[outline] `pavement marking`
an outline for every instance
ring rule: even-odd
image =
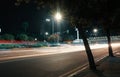
[[[108,56],[109,55],[104,55],[106,56],[102,56],[101,58],[96,59],[96,62],[98,62]]]
[[[70,77],[85,69],[88,68],[85,66],[88,66],[88,63],[85,64],[74,69],[66,73],[59,76],[60,77]]]

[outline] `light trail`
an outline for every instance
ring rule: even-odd
[[[69,45],[65,44],[67,45],[62,45],[59,47],[48,47],[36,49],[33,49],[38,52],[43,52],[48,53],[46,52],[51,53],[65,53],[72,52],[85,51],[85,47],[82,45]],[[106,48],[108,47],[108,44],[93,44],[95,45],[90,45],[90,48],[93,49]],[[112,47],[119,47],[120,45],[120,43],[112,43]]]

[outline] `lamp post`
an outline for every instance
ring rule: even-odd
[[[61,18],[62,20],[62,16],[58,11],[55,15],[55,20],[56,18],[57,22],[60,22]]]
[[[58,24],[61,20],[62,18],[62,16],[60,12],[59,12],[58,11],[55,15],[55,18]],[[57,42],[59,45],[59,39],[60,41],[59,35],[60,37],[60,32],[57,32],[58,35]]]
[[[1,32],[1,27],[0,29],[0,34]]]
[[[36,41],[37,41],[37,38],[33,39]]]
[[[45,32],[46,37],[48,34],[48,32]]]
[[[98,31],[98,29],[94,28],[96,29],[93,29],[94,34],[95,38],[93,39],[96,39],[97,42],[96,35]]]
[[[47,37],[49,34],[50,33],[46,32],[44,34],[44,42],[46,42],[47,38]]]
[[[96,29],[93,29],[93,32],[96,33],[98,32],[98,29],[94,28]]]
[[[96,35],[98,31],[99,30],[95,28],[96,29],[93,29],[94,34],[96,37]]]
[[[52,34],[54,34],[54,21],[56,20],[58,24],[62,18],[62,14],[61,16],[60,12],[57,12],[52,19],[46,19],[47,22],[50,22],[51,20],[52,24]],[[60,40],[59,36],[57,39],[57,43],[59,43],[59,38]],[[60,35],[60,32],[57,32],[58,35]]]

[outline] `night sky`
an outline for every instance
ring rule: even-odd
[[[27,22],[29,26],[27,30],[28,35],[35,35],[44,34],[46,32],[50,32],[51,34],[51,27],[52,29],[51,25],[52,25],[49,21],[49,23],[45,21],[46,18],[50,18],[49,11],[47,8],[41,8],[37,7],[37,5],[33,3],[31,3],[27,4],[23,3],[19,6],[16,6],[15,4],[15,0],[0,0],[0,26],[2,30],[1,34],[9,33],[11,34],[15,34],[15,35],[23,32],[24,31],[22,25],[22,24]],[[61,24],[61,30],[64,31],[67,29],[68,29],[69,24],[65,23],[67,22],[63,20]]]
[[[2,30],[1,34],[9,33],[14,34],[15,34],[15,35],[20,33],[24,31],[23,30],[22,24],[25,22],[27,22],[29,26],[27,30],[28,34],[31,35],[35,35],[44,34],[46,32],[50,32],[51,34],[51,27],[52,29],[51,25],[52,25],[49,21],[49,23],[45,21],[46,18],[50,18],[49,11],[47,8],[38,8],[36,4],[32,3],[27,4],[23,3],[19,6],[16,6],[15,4],[15,0],[1,0],[0,3],[0,26]],[[60,26],[56,27],[55,28],[57,32],[57,28],[61,28],[61,31],[65,31],[65,30],[69,29],[70,25],[67,23],[66,22],[64,19],[60,24]],[[72,31],[71,34],[75,34],[74,31],[75,33],[75,29],[70,30]]]
[[[32,34],[36,33],[34,34],[38,33],[37,34],[41,32],[42,33],[47,32],[51,32],[50,30],[51,26],[50,28],[51,23],[45,22],[45,19],[48,18],[49,18],[48,11],[48,10],[43,8],[39,8],[34,4],[33,3],[25,4],[24,3],[19,6],[15,6],[15,1],[13,0],[3,0],[1,1],[0,2],[0,25],[2,29],[2,34],[5,33],[10,33],[14,34],[21,33],[23,30],[22,24],[25,22],[27,22],[29,26],[27,30],[28,34]]]

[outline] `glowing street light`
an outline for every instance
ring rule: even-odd
[[[45,35],[48,35],[50,33],[46,32],[45,31]]]
[[[0,29],[0,34],[2,31],[0,27]]]
[[[93,29],[93,32],[96,33],[98,32],[98,29]]]
[[[52,21],[51,20],[47,18],[46,21],[48,22]]]
[[[35,41],[37,41],[37,38],[35,38]]]
[[[62,19],[62,16],[58,11],[55,16],[55,18],[58,22],[59,21]]]

